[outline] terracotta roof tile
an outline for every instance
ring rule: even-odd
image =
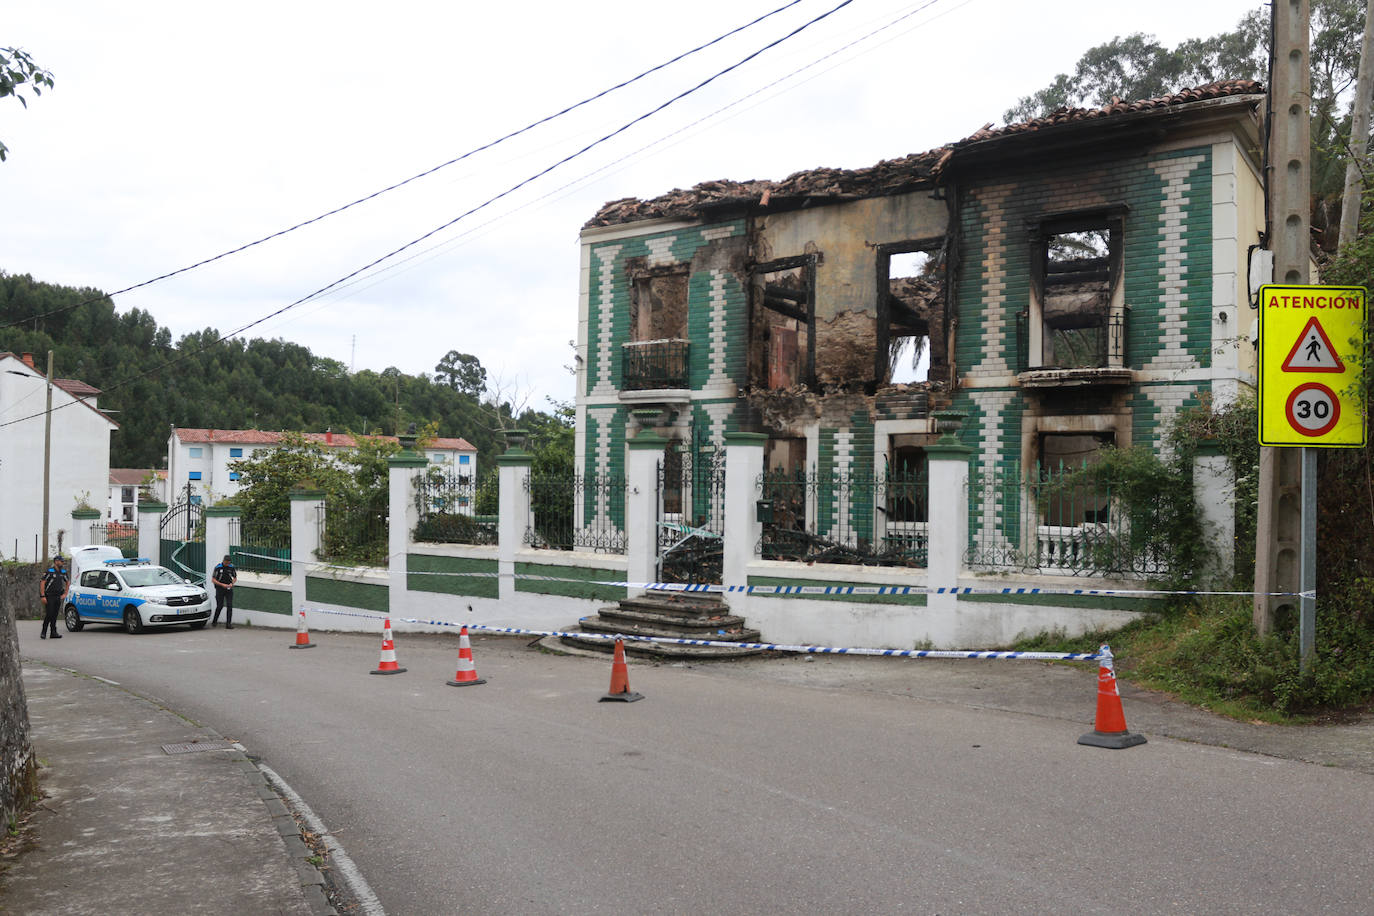
[[[147,479],[157,473],[152,469],[120,468],[111,468],[109,474],[109,481],[111,485],[122,486],[139,486]]]
[[[757,180],[739,181],[723,180],[707,181],[688,189],[676,189],[653,199],[624,198],[604,204],[583,228],[603,227],[651,219],[700,219],[711,212],[729,208],[766,210],[769,206],[784,209],[806,201],[841,200],[892,195],[933,184],[948,161],[961,147],[991,138],[1044,130],[1068,123],[1076,123],[1224,97],[1263,93],[1263,85],[1251,80],[1228,80],[1188,89],[1170,95],[1128,102],[1117,99],[1100,108],[1060,108],[1048,116],[997,128],[990,123],[957,143],[852,170],[824,168],[798,172],[781,181]]]

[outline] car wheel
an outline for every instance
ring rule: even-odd
[[[189,627],[193,630],[198,630],[203,629],[206,625],[206,621],[199,621],[190,624]]]
[[[127,633],[132,634],[139,634],[143,629],[143,624],[139,613],[136,608],[130,606],[125,609],[123,618],[124,628]]]
[[[79,632],[84,628],[84,623],[81,619],[77,610],[72,604],[68,604],[65,609],[64,614],[64,620],[66,628],[71,632]]]

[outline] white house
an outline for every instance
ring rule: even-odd
[[[108,490],[110,435],[119,426],[96,407],[97,389],[75,379],[52,379],[51,452],[49,475],[48,551],[42,550],[45,413],[48,381],[43,371],[36,367],[32,355],[0,352],[0,554],[22,561],[34,561],[70,545],[71,513],[80,500],[97,507]]]
[[[165,501],[167,472],[159,469],[111,468],[109,476],[109,492],[107,514],[107,522],[137,523],[137,507],[146,487],[156,500]]]
[[[212,502],[239,492],[238,473],[229,469],[230,462],[252,457],[255,452],[280,447],[283,433],[270,431],[190,428],[173,428],[168,442],[167,497],[170,502],[182,500],[188,491],[193,502]],[[457,476],[470,475],[475,482],[477,459],[476,448],[463,438],[435,438],[423,450],[431,463],[438,467],[452,468]],[[350,448],[357,445],[357,439],[350,434],[327,432],[306,434],[306,438],[328,448]],[[374,438],[395,442],[397,437],[383,436]]]

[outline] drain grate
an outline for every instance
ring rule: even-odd
[[[163,745],[162,750],[169,755],[192,753],[201,751],[224,750],[233,749],[233,743],[225,741],[205,741]]]

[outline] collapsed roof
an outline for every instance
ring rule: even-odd
[[[651,219],[697,219],[725,210],[758,207],[791,208],[812,201],[822,202],[894,195],[934,185],[948,162],[964,148],[991,140],[1058,129],[1066,125],[1127,117],[1238,96],[1259,96],[1264,92],[1262,84],[1251,80],[1225,80],[1150,99],[1123,101],[1115,97],[1106,105],[1096,108],[1062,107],[1045,116],[996,128],[989,124],[957,143],[852,170],[824,167],[795,173],[782,180],[707,181],[688,189],[676,189],[652,199],[626,198],[605,203],[583,228],[603,227]]]

